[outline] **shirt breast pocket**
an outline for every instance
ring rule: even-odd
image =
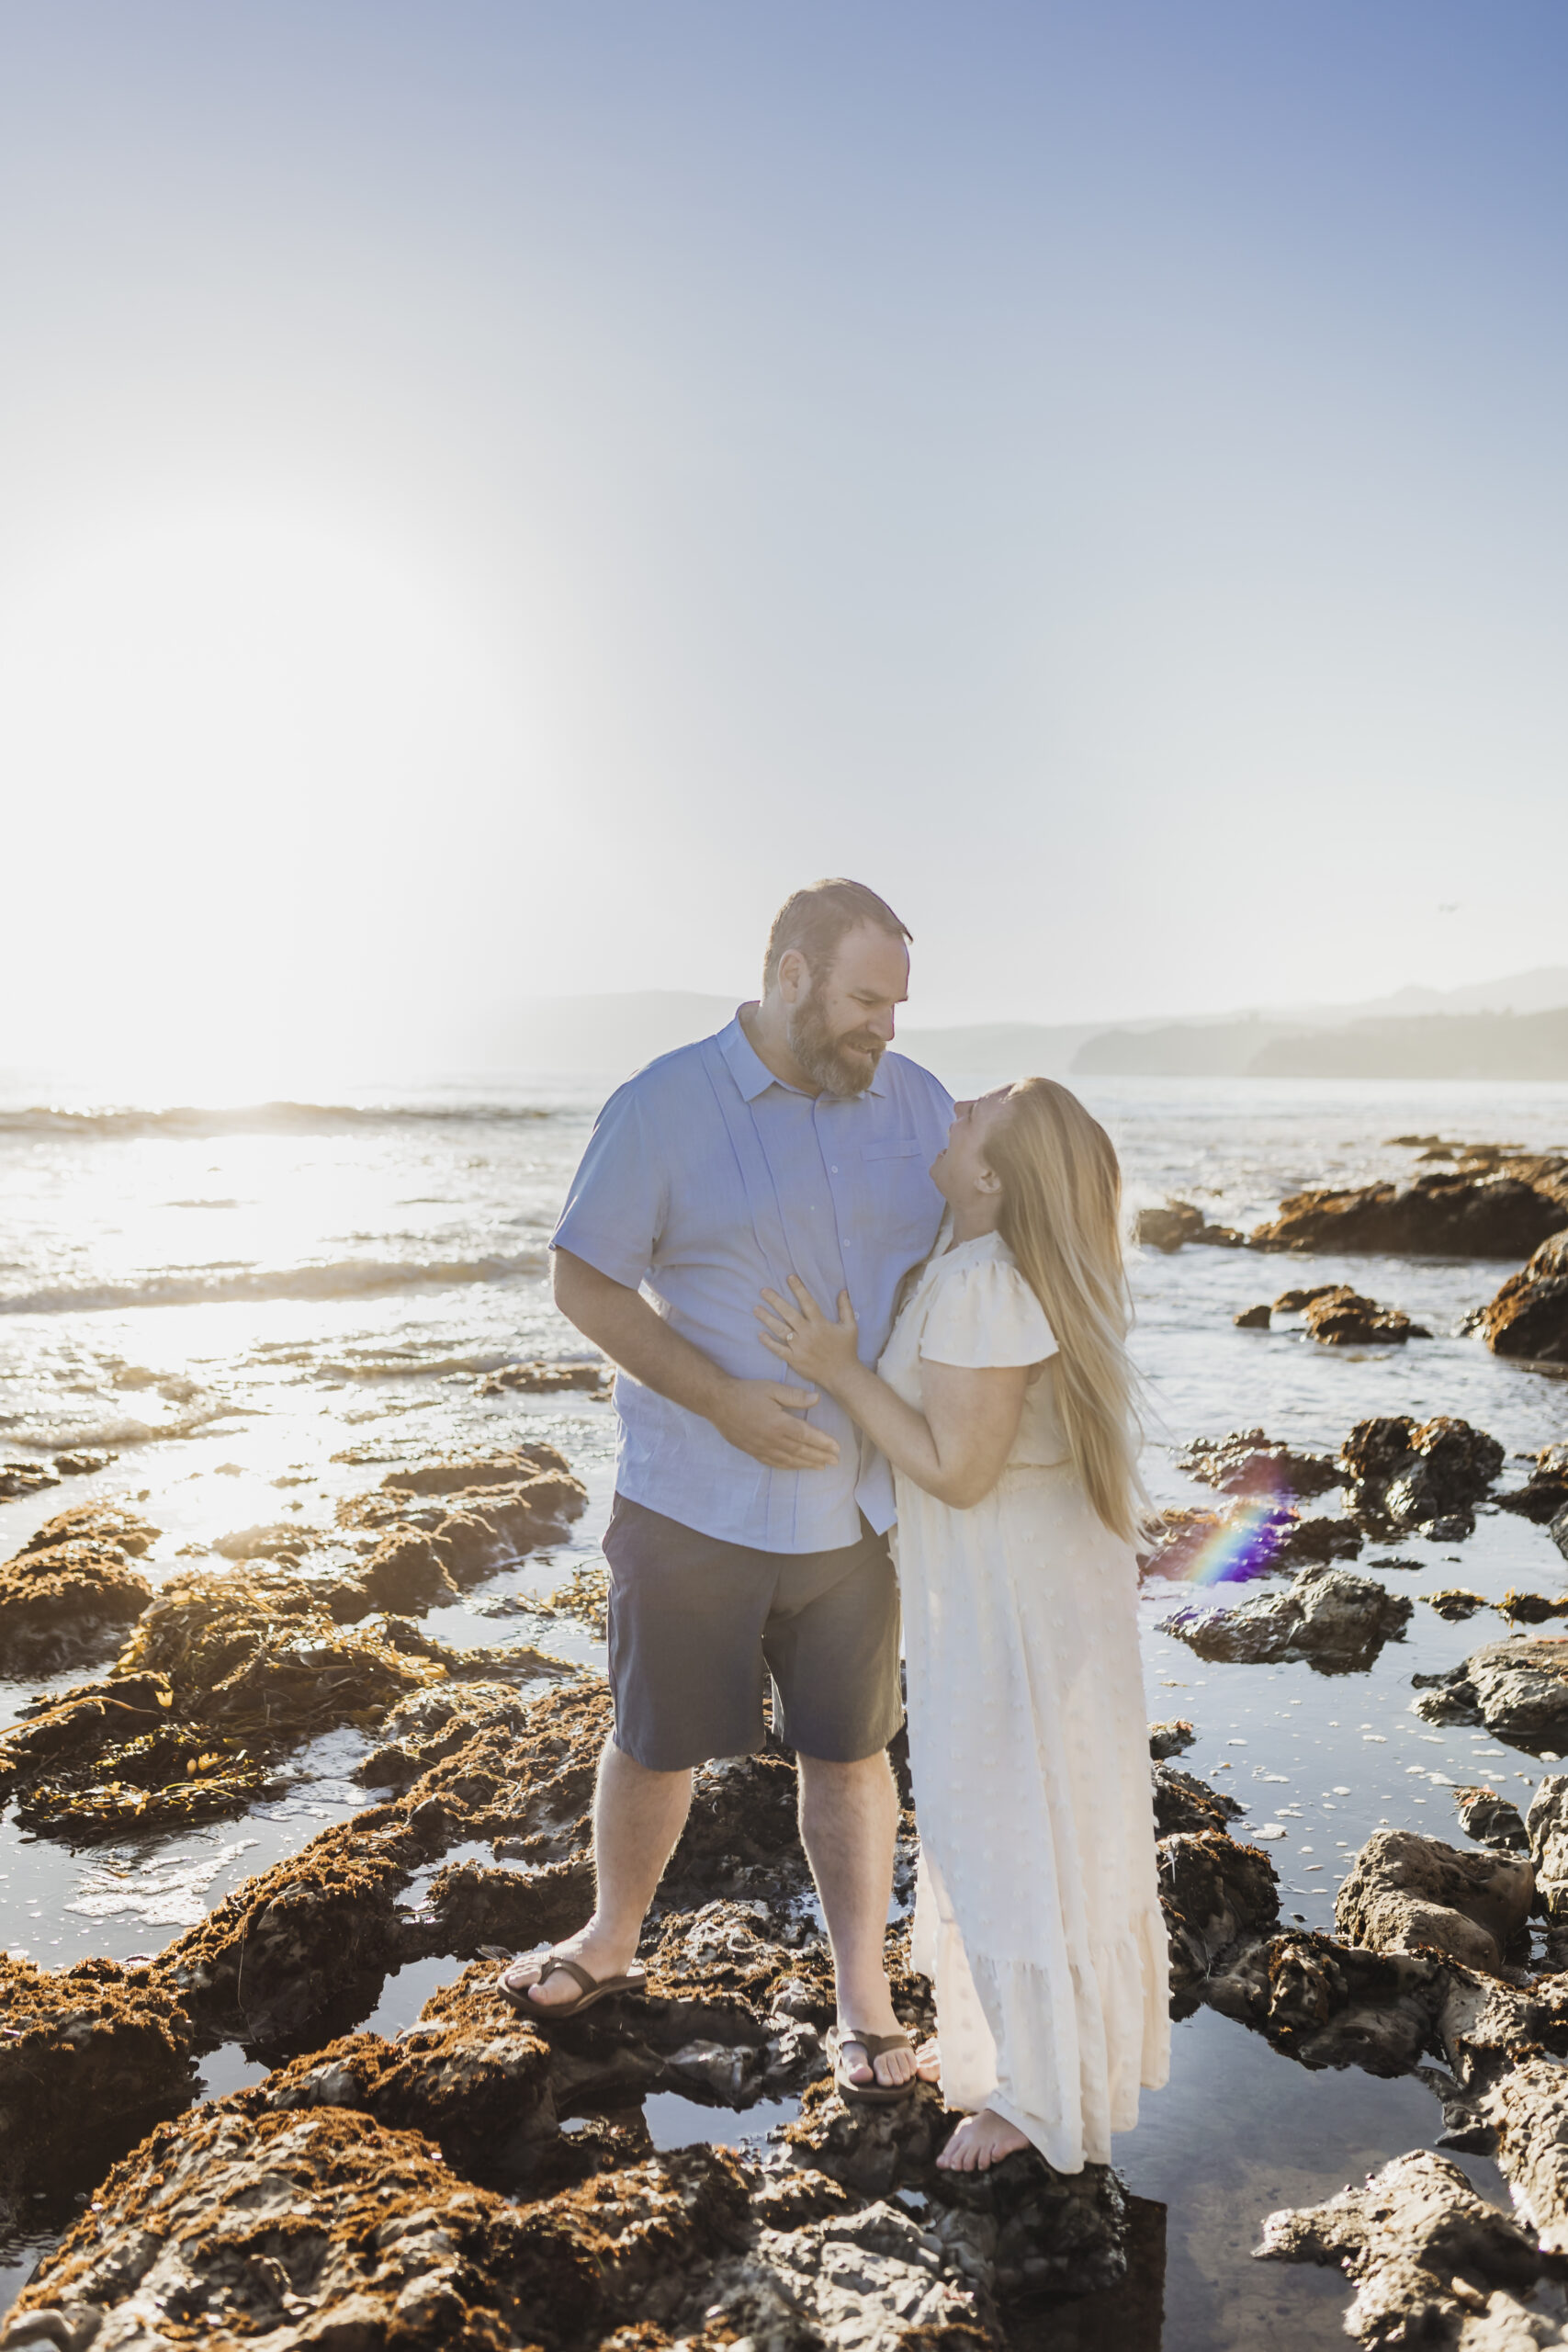
[[[921,1159],[924,1148],[919,1138],[900,1141],[884,1142],[864,1145],[862,1149],[863,1159],[869,1164]]]

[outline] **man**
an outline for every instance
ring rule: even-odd
[[[867,1362],[886,1344],[902,1275],[931,1250],[943,1205],[927,1170],[943,1143],[953,1106],[936,1079],[886,1048],[908,986],[908,930],[882,899],[861,884],[829,879],[794,894],[774,921],[761,997],[715,1036],[660,1058],[618,1090],[602,1112],[553,1238],[555,1297],[563,1313],[619,1367],[617,1490],[604,1548],[611,1574],[609,1660],[616,1718],[601,1763],[593,1818],[598,1903],[592,1921],[542,1962],[517,1962],[501,1981],[519,2008],[567,2013],[640,1980],[633,1962],[644,1917],[689,1810],[694,1766],[764,1746],[763,1670],[774,1683],[773,1732],[799,1758],[801,1833],[822,1902],[835,1962],[840,2025],[835,2072],[849,2095],[896,2097],[915,2073],[913,2054],[894,2014],[883,1958],[898,1806],[885,1748],[901,1723],[897,1590],[886,1540],[895,1510],[888,1467],[831,1400],[773,1378],[755,1313],[761,1292],[797,1272],[820,1299],[851,1292]]]

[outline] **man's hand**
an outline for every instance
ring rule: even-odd
[[[728,1442],[768,1466],[792,1471],[833,1466],[840,1456],[837,1441],[796,1418],[818,1401],[818,1392],[780,1382],[728,1380],[708,1417]]]

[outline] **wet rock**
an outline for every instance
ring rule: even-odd
[[[572,1618],[583,1625],[597,1641],[607,1639],[609,1585],[607,1569],[591,1563],[577,1567],[565,1582],[542,1599],[530,1599],[529,1611],[539,1615]]]
[[[1516,1805],[1486,1786],[1455,1788],[1453,1797],[1461,1826],[1468,1836],[1500,1851],[1525,1852],[1530,1849],[1526,1825]],[[1538,1894],[1541,1891],[1538,1868]]]
[[[1449,1672],[1411,1678],[1420,1695],[1413,1702],[1415,1713],[1430,1723],[1482,1723],[1490,1733],[1526,1751],[1568,1748],[1568,1636],[1540,1636],[1511,1639],[1484,1646]]]
[[[1420,2149],[1387,2164],[1361,2187],[1348,2188],[1320,2206],[1277,2211],[1265,2219],[1259,2253],[1264,2258],[1342,2267],[1358,2290],[1344,2323],[1347,2335],[1371,2347],[1413,2345],[1466,2352],[1526,2352],[1526,2346],[1554,2340],[1555,2329],[1533,2320],[1522,2304],[1543,2267],[1535,2247],[1515,2221],[1481,2199],[1453,2160]]]
[[[1348,1940],[1385,1952],[1436,1951],[1477,1968],[1495,1970],[1503,1966],[1508,1945],[1526,1923],[1534,1895],[1535,1871],[1530,1860],[1502,1853],[1464,1850],[1416,1832],[1393,1829],[1376,1831],[1359,1852],[1336,1898],[1336,1920]]]
[[[104,2137],[128,2120],[149,2123],[155,2114],[183,2106],[194,2087],[194,2028],[185,2006],[144,1967],[126,1967],[108,1960],[88,1960],[64,1971],[45,1971],[0,1951],[0,2202],[7,2185],[35,2188],[50,2177],[85,2166],[89,2179],[97,2177]]]
[[[1171,1721],[1148,1725],[1150,1757],[1156,1761],[1185,1752],[1194,1745],[1197,1736],[1193,1724],[1188,1719],[1175,1719]]]
[[[1486,2089],[1524,2058],[1545,2049],[1568,2056],[1568,1976],[1547,1974],[1529,1979],[1516,1975],[1504,1978],[1450,1960],[1439,1972],[1436,2040],[1452,2070],[1455,2084],[1472,2094]]]
[[[1318,1295],[1305,1309],[1305,1328],[1314,1340],[1325,1345],[1403,1344],[1413,1338],[1430,1338],[1430,1331],[1416,1323],[1401,1309],[1384,1306],[1343,1284]]]
[[[476,1382],[473,1393],[481,1397],[493,1397],[510,1393],[551,1394],[582,1391],[603,1398],[610,1394],[614,1374],[613,1367],[602,1360],[590,1363],[570,1363],[533,1360],[508,1364],[482,1376]]]
[[[1445,1588],[1423,1596],[1428,1605],[1446,1622],[1464,1622],[1487,1604],[1484,1596],[1468,1589],[1458,1588]]]
[[[1510,1358],[1551,1363],[1568,1363],[1568,1237],[1558,1231],[1536,1248],[1523,1270],[1508,1278],[1476,1318],[1476,1325],[1493,1351]]]
[[[1145,1208],[1137,1215],[1135,1232],[1139,1245],[1169,1253],[1189,1243],[1231,1248],[1242,1246],[1243,1236],[1235,1229],[1209,1223],[1199,1209],[1188,1203],[1169,1199],[1163,1206]]]
[[[1553,1188],[1562,1182],[1559,1162],[1527,1162],[1540,1181],[1517,1173],[1435,1170],[1402,1185],[1382,1182],[1344,1190],[1311,1189],[1283,1200],[1276,1217],[1253,1230],[1247,1246],[1262,1250],[1523,1260],[1547,1238],[1568,1225],[1568,1205]]]
[[[1559,1616],[1568,1615],[1568,1596],[1551,1597],[1507,1588],[1496,1606],[1500,1613],[1512,1623],[1539,1624]]]
[[[599,1758],[612,1718],[608,1689],[603,1679],[584,1677],[539,1694],[521,1713],[509,1702],[453,1721],[434,1735],[437,1753],[425,1762],[419,1740],[403,1737],[397,1745],[425,1767],[408,1789],[408,1808],[433,1801],[446,1810],[451,1824],[450,1838],[495,1838],[497,1858],[539,1865],[586,1860],[590,1843],[590,1814]],[[454,1745],[448,1735],[455,1726],[462,1732]]]
[[[1472,1509],[1484,1498],[1503,1465],[1504,1449],[1495,1439],[1456,1417],[1439,1416],[1419,1424],[1407,1416],[1374,1417],[1358,1423],[1341,1447],[1340,1461],[1352,1480],[1348,1508],[1373,1532],[1421,1529],[1440,1540],[1460,1538],[1473,1530]]]
[[[1564,1558],[1568,1560],[1568,1506],[1551,1521],[1550,1530],[1551,1539]]]
[[[1330,1456],[1302,1452],[1269,1439],[1261,1427],[1232,1432],[1221,1439],[1196,1438],[1178,1454],[1178,1465],[1198,1480],[1233,1495],[1310,1498],[1348,1483],[1348,1474]]]
[[[1205,1977],[1201,1995],[1208,2006],[1265,2035],[1275,2047],[1309,2068],[1359,2067],[1376,2076],[1394,2076],[1416,2066],[1432,2034],[1442,1980],[1440,1964],[1429,1959],[1373,1952],[1313,1931],[1286,1929],[1259,1941],[1245,1942]]]
[[[1158,1880],[1161,1903],[1170,1939],[1172,1995],[1187,1994],[1201,1984],[1214,1962],[1244,1935],[1254,1935],[1272,1926],[1278,1917],[1278,1881],[1272,1863],[1259,1849],[1234,1842],[1228,1836],[1210,1832],[1168,1836],[1158,1841]]]
[[[354,1777],[372,1786],[388,1787],[400,1794],[434,1766],[461,1748],[479,1731],[486,1729],[503,1740],[525,1731],[532,1701],[516,1690],[495,1683],[459,1684],[445,1679],[423,1686],[400,1701],[384,1720],[381,1744],[355,1766]]]
[[[1535,2230],[1543,2254],[1559,2256],[1568,2255],[1568,2068],[1548,2057],[1531,2053],[1501,2074],[1479,2101],[1480,2111],[1493,2132],[1495,2155],[1524,2219]]]
[[[1246,1808],[1234,1798],[1216,1792],[1195,1776],[1163,1761],[1156,1763],[1151,1776],[1156,1836],[1164,1837],[1179,1833],[1224,1832],[1228,1822],[1241,1817]]]
[[[1389,1592],[1381,1583],[1337,1567],[1308,1567],[1299,1573],[1287,1591],[1246,1601],[1233,1609],[1183,1608],[1164,1620],[1164,1628],[1209,1660],[1247,1663],[1304,1660],[1322,1672],[1351,1672],[1370,1667],[1388,1639],[1401,1637],[1413,1610],[1408,1598]]]
[[[791,2164],[838,2181],[857,2196],[883,2199],[901,2188],[915,2189],[927,2199],[926,2225],[938,2247],[968,2242],[970,2275],[985,2278],[999,2299],[1046,2293],[1081,2295],[1104,2291],[1126,2275],[1126,2192],[1111,2168],[1089,2165],[1077,2175],[1056,2174],[1032,2148],[1009,2156],[986,2174],[960,2175],[939,2172],[933,2160],[958,2123],[932,2086],[920,2084],[909,2099],[886,2108],[849,2107],[824,2083],[807,2091],[798,2120],[785,2127],[782,2138]]]
[[[744,2251],[721,2260],[673,2324],[682,2341],[735,2341],[780,2347],[780,2352],[807,2352],[824,2345],[852,2344],[865,2352],[903,2352],[903,2347],[940,2344],[943,2352],[979,2352],[995,2339],[986,2323],[987,2297],[976,2293],[996,2231],[982,2222],[963,2232],[926,2227],[895,2206],[880,2201],[860,2211],[809,2222],[792,2231],[761,2229]]]
[[[1568,1505],[1568,1445],[1556,1444],[1544,1447],[1536,1454],[1530,1476],[1524,1487],[1493,1496],[1496,1508],[1521,1515],[1538,1525],[1549,1525]]]
[[[388,1531],[366,1562],[359,1577],[366,1596],[367,1613],[373,1609],[416,1614],[457,1600],[458,1589],[430,1537],[414,1528],[399,1525]]]
[[[395,1900],[420,1859],[417,1842],[386,1807],[331,1826],[292,1856],[246,1882],[215,1907],[202,1923],[166,1947],[155,1964],[155,1981],[176,1995],[215,2039],[238,2039],[257,2049],[279,2043],[347,2007],[351,2018],[370,2006],[382,1977],[402,1958],[403,1939]]]
[[[594,1883],[592,1870],[585,1860],[520,1868],[491,1867],[469,1860],[448,1865],[437,1871],[426,1893],[420,1920],[433,1930],[428,1939],[432,1950],[469,1957],[486,1946],[502,1946],[515,1953],[556,1941],[578,1929],[593,1911]]]
[[[423,1573],[433,1583],[437,1566],[455,1588],[466,1589],[538,1547],[558,1542],[586,1506],[586,1488],[571,1475],[563,1454],[548,1443],[528,1442],[483,1456],[447,1458],[389,1471],[378,1492],[346,1499],[337,1507],[338,1524],[344,1530],[367,1530],[382,1538],[395,1532],[408,1556],[404,1573],[413,1573],[412,1545],[419,1536],[426,1541],[431,1565]]]
[[[1234,1327],[1243,1329],[1269,1329],[1271,1321],[1271,1309],[1266,1302],[1250,1306],[1236,1313],[1233,1317]]]
[[[1284,1568],[1296,1568],[1359,1556],[1365,1539],[1351,1521],[1317,1513],[1302,1519],[1289,1505],[1246,1497],[1226,1514],[1190,1507],[1168,1510],[1160,1515],[1160,1530],[1148,1552],[1140,1557],[1140,1571],[1179,1582],[1200,1574],[1216,1557],[1224,1562],[1229,1581],[1251,1580]]]
[[[152,1586],[130,1563],[147,1551],[160,1531],[119,1505],[86,1504],[63,1512],[36,1531],[13,1557],[0,1566],[0,1673],[50,1672],[104,1655],[116,1646],[150,1600]]]
[[[62,1480],[48,1464],[33,1462],[0,1462],[0,1500],[21,1498],[35,1493],[47,1490],[61,1484]]]
[[[1536,1868],[1538,1898],[1550,1919],[1559,1922],[1568,1921],[1568,1775],[1546,1775],[1534,1791],[1525,1822],[1526,1839]]]

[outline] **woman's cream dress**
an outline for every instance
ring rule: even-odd
[[[1168,2072],[1168,1944],[1157,1896],[1145,1706],[1140,1668],[1134,1555],[1099,1521],[1071,1464],[1056,1412],[1050,1363],[1027,1392],[1018,1435],[998,1486],[971,1510],[947,1507],[899,1475],[897,1553],[904,1613],[910,1743],[921,1851],[914,1925],[914,1964],[935,1981],[943,2093],[950,2106],[971,2113],[986,2106],[1012,2121],[1059,2171],[1110,2160],[1110,2135],[1136,2125],[1140,2086],[1161,2087]],[[1035,1363],[1057,1352],[1043,1310],[1000,1238],[992,1234],[933,1256],[899,1317],[878,1369],[905,1401],[922,1410],[921,1359],[970,1368]]]

